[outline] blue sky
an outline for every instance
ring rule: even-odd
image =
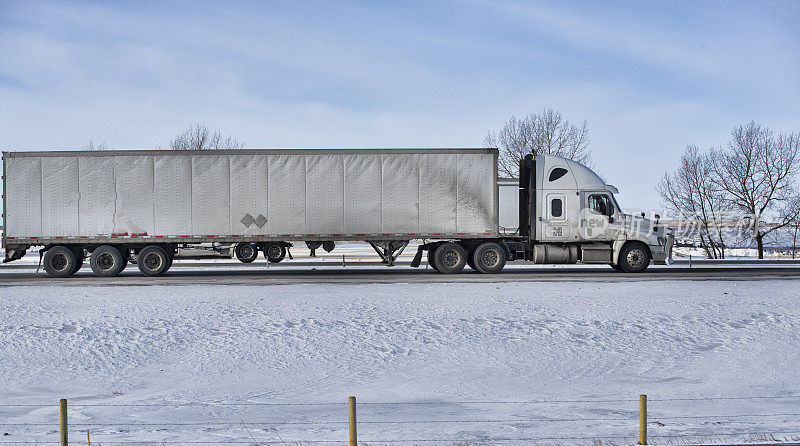
[[[655,209],[660,204],[654,188],[664,170],[674,168],[686,143],[706,148],[726,143],[731,128],[753,119],[777,131],[800,131],[800,1],[721,2],[513,2],[451,1],[429,2],[376,1],[118,2],[45,2],[0,0],[0,149],[5,150],[38,150],[80,148],[91,140],[121,149],[146,149],[162,146],[190,123],[201,122],[243,141],[249,147],[479,147],[487,131],[499,129],[508,117],[554,108],[573,121],[588,120],[594,163],[600,172],[621,190],[620,200],[626,208]]]

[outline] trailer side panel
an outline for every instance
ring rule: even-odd
[[[277,240],[318,238],[361,240],[387,238],[497,237],[496,149],[365,149],[361,150],[247,150],[200,152],[137,151],[69,152],[11,152],[6,155],[7,237],[39,244],[66,239],[144,238],[181,239],[185,241],[231,239]]]

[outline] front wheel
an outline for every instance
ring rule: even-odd
[[[258,249],[256,245],[252,243],[238,243],[235,248],[235,254],[238,260],[244,263],[250,263],[257,259],[258,253]]]
[[[623,271],[630,273],[639,273],[644,271],[649,265],[651,258],[650,252],[648,247],[641,243],[629,243],[622,248],[619,258],[619,265]]]

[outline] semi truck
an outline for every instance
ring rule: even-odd
[[[3,152],[3,231],[4,263],[20,259],[30,248],[38,248],[43,269],[52,277],[69,277],[78,271],[87,259],[96,276],[108,277],[120,274],[133,256],[141,273],[157,277],[168,271],[178,250],[211,244],[232,245],[238,259],[250,263],[262,252],[269,262],[281,262],[294,241],[330,250],[340,241],[363,241],[372,246],[384,264],[391,266],[411,241],[420,241],[410,266],[419,267],[424,255],[433,270],[447,275],[460,272],[467,266],[481,274],[499,273],[508,262],[525,261],[540,264],[602,263],[626,272],[642,272],[652,263],[670,263],[674,234],[655,219],[623,213],[614,196],[619,191],[604,182],[595,172],[578,162],[552,155],[529,155],[520,161],[519,180],[498,180],[498,149],[242,149],[205,151],[65,151]]]

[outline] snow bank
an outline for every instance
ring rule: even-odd
[[[518,438],[626,437],[631,444],[637,432],[637,396],[642,393],[658,398],[733,396],[780,396],[789,398],[721,401],[651,401],[650,406],[652,436],[712,436],[720,441],[752,439],[750,432],[775,433],[797,431],[797,416],[707,418],[713,415],[799,413],[800,315],[795,280],[746,281],[526,283],[297,285],[278,286],[8,287],[0,290],[0,383],[0,404],[45,404],[49,407],[0,407],[0,442],[55,440],[57,399],[69,397],[74,431],[91,429],[93,442],[128,441],[294,441],[347,439],[346,397],[353,394],[359,398],[360,439],[372,445],[403,439],[444,439],[443,444],[542,443]],[[310,406],[272,406],[259,403],[315,403]],[[587,444],[590,440],[568,439],[559,442]],[[49,426],[14,426],[18,423],[45,423]],[[413,403],[396,405],[368,405],[381,402]],[[402,421],[408,424],[370,423],[378,421]],[[138,405],[104,407],[95,404]]]

